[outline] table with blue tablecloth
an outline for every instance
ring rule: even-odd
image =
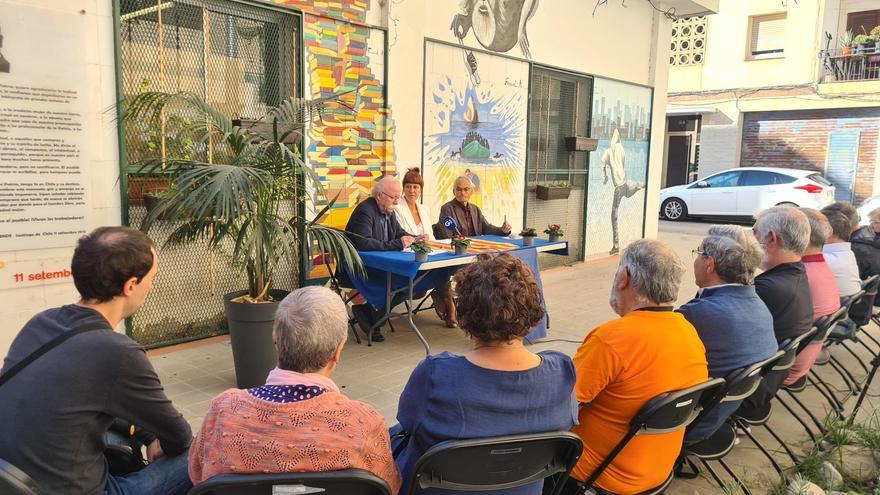
[[[375,309],[385,308],[386,314],[372,328],[379,328],[391,317],[401,317],[408,326],[415,332],[425,348],[426,354],[430,353],[429,345],[413,321],[413,294],[427,291],[447,282],[456,269],[474,261],[477,255],[473,254],[456,255],[450,252],[429,255],[428,261],[415,261],[414,253],[409,251],[361,251],[359,254],[368,274],[365,279],[348,274],[353,285]],[[538,253],[568,255],[568,243],[564,241],[550,241],[536,237],[532,246],[523,246],[523,239],[512,239],[505,237],[486,235],[473,238],[483,240],[513,244],[519,247],[504,251],[520,259],[533,270],[542,298],[542,306],[546,307],[543,300],[543,291],[538,263]],[[547,314],[525,339],[533,341],[547,335]],[[406,312],[394,312],[389,304],[397,293],[405,295]],[[368,344],[371,344],[371,331],[368,335]]]

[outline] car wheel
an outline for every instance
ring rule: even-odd
[[[661,209],[661,213],[664,219],[673,221],[684,220],[687,216],[687,208],[684,202],[678,198],[669,198],[663,202]]]

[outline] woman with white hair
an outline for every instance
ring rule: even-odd
[[[273,331],[279,365],[270,372],[265,386],[245,390],[231,389],[224,392],[212,402],[189,453],[189,475],[195,484],[222,473],[319,472],[356,468],[370,471],[387,482],[395,494],[400,489],[400,476],[391,455],[389,433],[383,417],[369,405],[345,397],[330,377],[338,363],[347,337],[348,318],[343,301],[328,288],[312,286],[294,290],[279,305]]]

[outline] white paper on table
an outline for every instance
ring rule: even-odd
[[[453,239],[439,239],[441,240],[432,241],[435,242],[443,244],[451,244],[452,240]]]
[[[513,240],[517,240],[522,239],[522,236],[514,234],[511,234],[504,238],[506,239]]]

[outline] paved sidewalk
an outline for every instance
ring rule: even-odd
[[[545,298],[550,316],[549,337],[532,347],[536,350],[554,349],[572,356],[587,332],[603,322],[616,317],[608,305],[608,296],[619,259],[615,257],[542,271]],[[395,424],[398,398],[412,370],[424,356],[423,347],[412,332],[399,323],[394,334],[385,329],[386,341],[372,346],[358,345],[351,335],[333,379],[347,396],[373,405],[386,419],[389,425]],[[222,391],[235,385],[230,346],[226,338],[219,337],[202,344],[181,346],[150,352],[151,358],[172,401],[184,414],[195,430],[199,427],[211,400]],[[730,463],[758,493],[763,493],[779,480],[759,451],[745,439],[730,457]],[[470,343],[461,330],[445,328],[431,310],[417,315],[416,322],[431,346],[432,353],[447,351],[461,354],[470,350]],[[671,244],[688,267],[677,304],[688,302],[698,290],[693,281],[691,250],[699,246],[704,228],[693,229],[683,232],[661,232],[660,239]],[[806,439],[804,432],[792,418],[780,409],[770,421],[785,439]],[[717,493],[721,492],[704,478],[691,481],[677,480],[667,494]],[[814,391],[808,390],[801,395],[807,403],[820,409],[826,405]],[[873,412],[875,404],[868,402],[863,409]],[[770,438],[763,432],[756,432],[760,439]],[[776,447],[771,438],[765,445]]]

